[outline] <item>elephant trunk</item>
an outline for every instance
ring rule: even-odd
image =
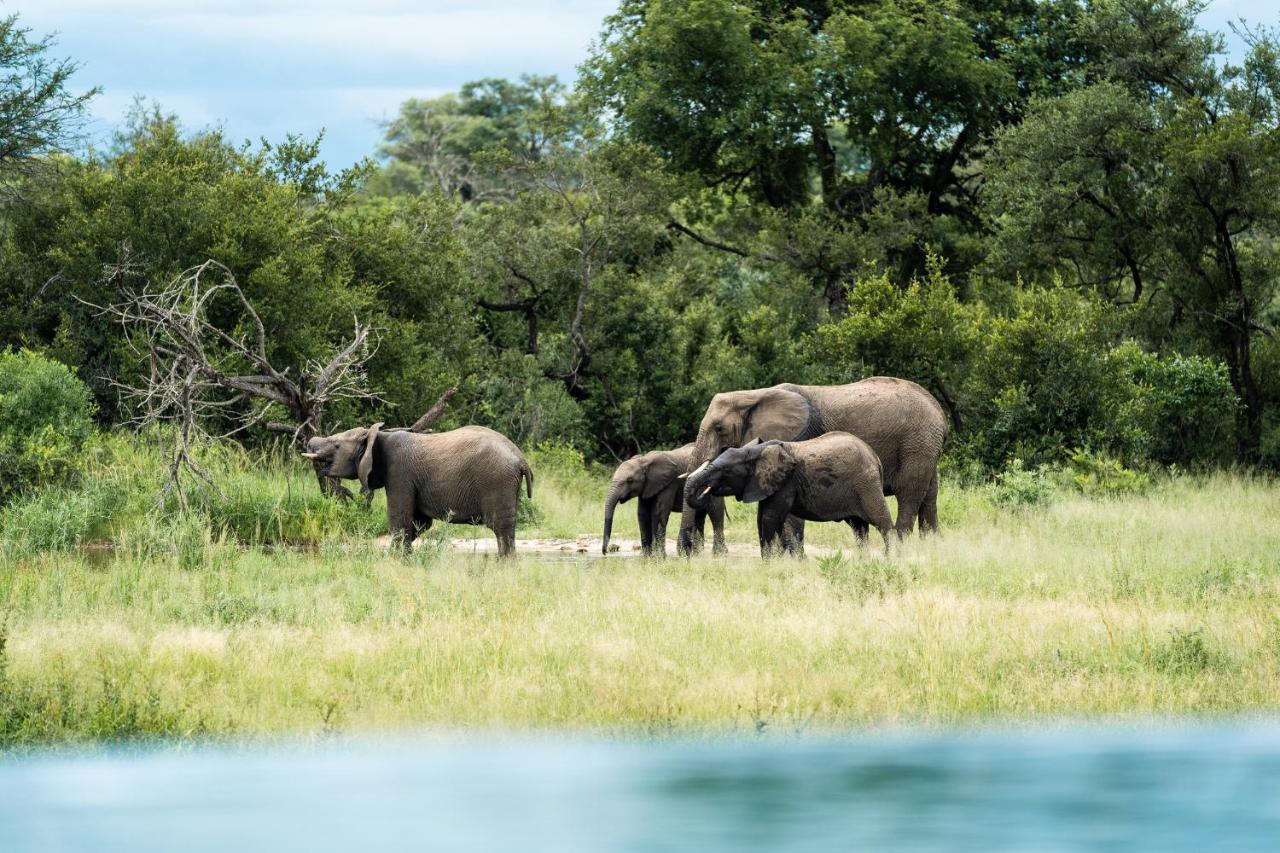
[[[697,469],[687,478],[685,488],[686,503],[699,511],[705,510],[712,499],[710,492],[710,484],[711,470],[708,463],[704,463],[701,467]]]
[[[611,487],[605,502],[605,510],[602,549],[602,554],[607,555],[609,551],[609,546],[612,532],[613,522],[616,506],[623,497],[624,487],[622,483],[614,482]]]

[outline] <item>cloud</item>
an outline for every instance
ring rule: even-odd
[[[378,121],[393,116],[402,100],[455,90],[466,81],[490,76],[515,77],[522,73],[554,73],[570,80],[616,0],[477,0],[473,2],[401,0],[226,0],[0,0],[0,10],[19,13],[23,23],[40,34],[57,32],[56,55],[71,57],[81,64],[76,86],[101,86],[104,92],[93,104],[94,132],[107,137],[138,94],[177,114],[189,128],[220,125],[234,138],[280,138],[287,132],[313,133],[325,127],[324,156],[342,166],[374,151],[380,136]]]

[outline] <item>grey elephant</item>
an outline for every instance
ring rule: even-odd
[[[841,521],[850,524],[861,545],[866,542],[869,525],[877,528],[884,539],[887,552],[893,524],[884,493],[881,462],[865,441],[847,432],[830,432],[814,439],[797,442],[766,441],[755,440],[742,448],[731,448],[697,469],[687,478],[686,489],[689,503],[697,509],[717,497],[734,496],[747,503],[758,502],[757,523],[762,556],[768,556],[780,548],[798,556],[803,555],[803,541],[788,533],[788,516],[810,521]]]
[[[613,474],[605,505],[602,553],[608,554],[616,505],[637,498],[637,514],[643,552],[647,556],[665,556],[665,539],[668,520],[672,509],[683,506],[684,480],[695,446],[691,443],[670,451],[657,450],[634,456],[620,464]],[[716,553],[727,551],[724,540],[724,501],[716,497],[703,509],[698,511],[694,523],[700,534],[709,515],[712,524]]]
[[[408,552],[415,538],[436,520],[486,526],[496,534],[499,555],[507,556],[514,553],[516,521],[522,479],[531,499],[534,475],[520,450],[508,438],[486,427],[468,426],[442,433],[418,433],[405,430],[381,431],[382,423],[366,428],[357,428],[326,437],[311,438],[303,456],[311,460],[320,476],[359,480],[365,496],[380,488],[386,488],[389,533]]]
[[[803,441],[838,429],[862,438],[881,461],[885,494],[897,496],[898,515],[895,527],[900,536],[911,532],[918,518],[921,532],[937,530],[937,464],[949,429],[941,405],[923,388],[912,381],[887,377],[873,377],[846,385],[828,386],[777,385],[769,388],[727,392],[714,395],[702,420],[690,469],[715,459],[723,450],[739,447],[756,438],[764,440]],[[682,511],[678,548],[682,554],[692,553],[700,544],[695,525],[697,510],[686,501]],[[803,521],[796,520],[794,535],[803,542]]]

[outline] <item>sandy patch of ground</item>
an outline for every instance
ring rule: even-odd
[[[518,554],[530,553],[543,555],[582,558],[592,558],[601,556],[602,537],[584,534],[572,539],[556,538],[516,539],[516,550]],[[492,537],[452,538],[448,541],[449,548],[457,553],[496,554],[498,542]],[[609,558],[638,558],[643,556],[641,542],[637,540],[613,538],[610,544]],[[760,553],[758,544],[742,542],[738,543],[728,543],[729,557],[759,557]],[[806,545],[806,556],[821,556],[833,553],[833,549]],[[676,540],[668,539],[666,543],[667,556],[676,556]],[[376,539],[379,547],[390,548],[390,537],[385,535]],[[423,539],[414,544],[417,548],[431,540]]]

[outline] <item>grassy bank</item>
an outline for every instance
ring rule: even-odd
[[[388,556],[369,543],[381,529],[381,508],[340,507],[319,498],[304,469],[273,456],[224,455],[211,461],[223,488],[186,512],[154,501],[159,472],[146,445],[116,440],[77,488],[10,507],[0,520],[0,596],[4,641],[0,665],[0,743],[7,745],[128,737],[174,737],[323,732],[389,727],[564,727],[658,734],[697,731],[783,732],[902,722],[940,723],[1048,715],[1212,714],[1275,710],[1280,702],[1280,494],[1274,481],[1229,474],[1163,479],[1124,497],[1097,498],[1051,483],[1033,505],[1014,510],[998,486],[943,487],[941,538],[909,542],[890,560],[853,550],[847,527],[815,526],[810,543],[846,548],[845,555],[765,563],[753,558],[647,561],[526,555],[509,563],[452,552],[441,541],[471,530],[447,527],[410,559]],[[604,478],[573,473],[574,460],[551,452],[533,458],[539,482],[520,537],[598,532]],[[733,505],[730,541],[752,542],[754,514]],[[634,515],[628,512],[619,534],[634,537]]]

